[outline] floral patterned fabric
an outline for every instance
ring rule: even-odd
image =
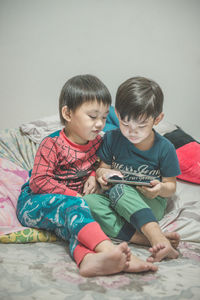
[[[18,197],[20,193],[21,187],[25,182],[28,178],[28,172],[20,167],[16,165],[12,162],[6,159],[0,157],[0,243],[16,243],[37,242],[56,241],[56,235],[46,231],[23,227],[18,220],[16,214],[16,208]]]
[[[15,164],[28,171],[32,169],[35,155],[38,145],[32,141],[24,134],[17,128],[13,128],[15,129],[9,129],[1,130],[0,133],[0,157],[5,158],[6,158],[10,161],[14,162]]]
[[[61,241],[57,241],[53,243],[26,243],[37,241],[54,241],[57,237],[47,236],[50,233],[29,228],[24,228],[12,218],[15,212],[16,202],[21,186],[27,178],[27,172],[32,166],[37,146],[17,129],[0,131],[0,227],[1,233],[0,242],[0,300],[27,300],[31,299],[68,300],[133,300],[157,300],[162,299],[169,300],[184,299],[199,300],[200,290],[200,215],[200,186],[181,182],[177,182],[177,193],[168,201],[167,214],[160,223],[162,229],[170,231],[175,230],[180,233],[182,241],[179,246],[180,257],[175,260],[167,260],[157,263],[159,269],[156,273],[122,274],[92,278],[84,278],[80,276],[76,265],[69,256],[68,245]],[[144,259],[149,256],[148,248],[130,245],[132,252]],[[6,158],[18,165],[17,166],[1,158]],[[10,234],[5,234],[6,230],[10,230]]]
[[[80,276],[76,265],[71,259],[68,252],[68,246],[62,242],[57,242],[53,243],[15,244],[0,244],[0,299],[19,300],[29,300],[33,299],[42,300],[46,299],[51,300],[110,300],[158,300],[163,299],[167,300],[184,299],[199,300],[200,290],[200,249],[199,245],[185,242],[181,243],[179,248],[180,254],[179,258],[175,260],[168,260],[157,263],[159,269],[156,273],[122,274],[90,278],[85,278]],[[132,252],[145,259],[149,255],[147,249],[148,248],[131,246]]]

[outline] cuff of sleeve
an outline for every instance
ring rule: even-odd
[[[140,232],[141,232],[141,227],[146,224],[150,222],[156,222],[157,224],[157,220],[154,215],[150,208],[144,208],[136,212],[132,215],[131,215],[130,219],[130,223]]]
[[[70,189],[66,189],[64,194],[67,196],[72,196],[77,197],[78,192],[77,194],[77,192]]]
[[[98,244],[105,240],[110,240],[107,235],[103,232],[100,226],[97,222],[91,222],[83,227],[79,232],[78,235],[78,241],[89,249],[92,250],[94,250]]]
[[[96,176],[96,171],[92,171],[90,175],[91,176]]]
[[[95,252],[88,249],[82,245],[80,244],[78,244],[75,249],[73,253],[74,260],[76,261],[78,268],[80,265],[80,264],[85,256],[86,254],[91,253],[95,253]]]

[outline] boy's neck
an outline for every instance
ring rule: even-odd
[[[78,136],[74,136],[68,133],[71,131],[69,130],[65,127],[64,129],[64,133],[67,138],[71,143],[82,146],[85,145],[87,145],[89,141],[82,141]]]
[[[134,146],[138,149],[142,151],[146,151],[150,149],[151,149],[152,145],[153,147],[155,137],[155,133],[153,129],[152,130],[152,131],[150,135],[144,140],[141,142],[137,144],[134,144]]]

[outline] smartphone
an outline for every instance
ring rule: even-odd
[[[113,183],[113,184],[117,183],[121,183],[131,185],[136,185],[136,186],[140,185],[147,186],[151,187],[152,185],[151,186],[150,182],[144,182],[138,181],[140,182],[134,181],[124,180],[124,179],[120,177],[115,175],[116,176],[112,176],[108,178],[107,177],[107,182],[109,183]]]

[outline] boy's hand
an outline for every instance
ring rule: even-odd
[[[153,180],[149,183],[151,183],[151,187],[143,186],[137,186],[136,188],[146,197],[152,199],[156,198],[160,193],[162,185],[162,181],[161,183],[159,180]]]
[[[137,186],[137,189],[146,197],[153,199],[158,196],[165,197],[170,197],[175,193],[176,189],[176,177],[163,177],[161,182],[158,180],[153,180],[150,182],[152,186],[153,187]]]
[[[83,191],[83,195],[85,195],[97,192],[98,190],[98,186],[95,176],[89,176],[87,180],[84,185]]]
[[[82,195],[78,193],[77,193],[76,197],[82,198]]]
[[[101,172],[99,172],[99,177],[98,175],[97,179],[100,184],[102,188],[102,189],[107,190],[111,187],[111,184],[108,184],[107,180],[108,178],[116,175],[120,177],[123,177],[122,173],[119,171],[112,169],[101,168]]]

